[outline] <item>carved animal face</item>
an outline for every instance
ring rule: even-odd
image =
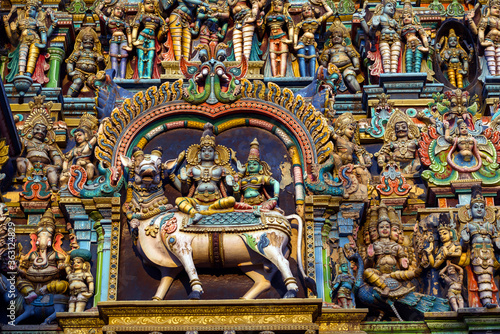
[[[157,154],[146,154],[142,155],[138,155],[134,163],[130,158],[123,156],[120,157],[123,165],[130,168],[133,166],[135,167],[134,172],[134,183],[138,186],[146,189],[150,189],[158,186],[161,182],[161,155]]]

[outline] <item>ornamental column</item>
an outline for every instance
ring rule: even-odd
[[[45,87],[51,88],[55,88],[60,87],[60,70],[61,66],[65,53],[62,49],[55,47],[48,47],[48,51],[50,55],[50,68],[48,73],[49,81]]]

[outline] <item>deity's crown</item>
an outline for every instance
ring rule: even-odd
[[[403,9],[403,13],[409,13],[413,15],[413,8],[410,0],[405,0],[404,2]]]
[[[383,203],[379,206],[378,211],[378,223],[379,223],[383,221],[391,222],[388,212],[388,207]]]
[[[80,119],[79,123],[78,128],[90,134],[95,131],[97,130],[98,124],[98,119],[93,115],[89,113],[84,113]]]
[[[391,225],[398,225],[402,231],[402,227],[403,227],[400,219],[399,216],[396,211],[393,207],[389,207],[388,210],[388,214],[390,221]]]
[[[471,190],[472,190],[471,200],[470,203],[471,205],[475,203],[485,203],[485,200],[482,194],[482,189],[480,185],[474,185]]]
[[[352,124],[355,124],[356,122],[352,114],[350,113],[345,113],[341,115],[340,115],[335,122],[335,129],[336,131],[340,129],[344,128]]]
[[[33,6],[37,8],[41,7],[42,5],[42,1],[38,0],[26,0],[26,6]]]
[[[52,209],[49,208],[43,215],[40,221],[37,226],[38,226],[39,230],[41,228],[49,229],[50,228],[53,232],[55,229],[55,221]]]
[[[489,0],[487,6],[490,7],[494,5],[500,5],[500,0]]]
[[[259,143],[257,140],[257,138],[256,138],[251,142],[250,146],[250,150],[249,155],[247,160],[252,160],[261,162],[260,161],[260,156]]]
[[[25,122],[25,126],[27,126],[33,128],[35,125],[40,124],[44,125],[49,130],[53,129],[52,128],[53,123],[51,119],[51,118],[45,109],[35,109],[30,113]]]
[[[213,125],[210,123],[206,123],[204,127],[204,130],[202,136],[200,140],[200,146],[203,147],[208,146],[216,148],[215,136],[213,134]]]
[[[396,6],[397,4],[397,0],[386,0],[382,2],[384,3],[382,4],[386,5],[390,3],[394,4]]]
[[[450,222],[449,215],[444,213],[441,213],[439,217],[439,221],[438,230],[446,230],[450,231],[453,227],[454,228],[453,224]]]
[[[456,34],[454,29],[450,29],[449,34],[449,38],[454,37],[458,37]],[[500,0],[499,1],[500,3]]]

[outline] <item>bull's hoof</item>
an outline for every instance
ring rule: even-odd
[[[193,300],[197,300],[201,299],[201,294],[202,296],[203,291],[194,290],[189,294],[188,299]]]
[[[288,290],[284,296],[283,298],[296,298],[297,296],[297,290]]]

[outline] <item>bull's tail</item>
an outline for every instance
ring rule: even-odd
[[[296,214],[291,215],[284,217],[289,220],[292,219],[296,219],[298,222],[298,230],[297,253],[297,260],[299,269],[304,279],[306,287],[310,289],[315,296],[317,295],[317,291],[316,284],[315,280],[308,276],[306,274],[304,270],[302,255],[302,242],[304,238],[303,232],[304,228],[303,220],[300,216]]]

